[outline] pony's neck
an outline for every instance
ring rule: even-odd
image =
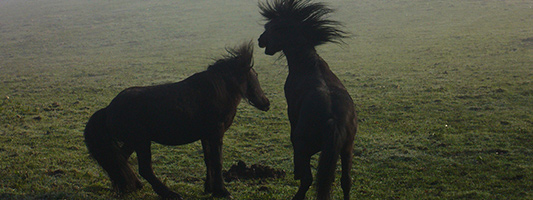
[[[240,85],[237,80],[229,75],[225,74],[211,73],[209,78],[212,86],[216,93],[215,95],[222,101],[226,101],[230,102],[237,103],[241,100],[243,96],[243,92],[241,90]]]
[[[239,100],[244,97],[244,92],[242,86],[244,83],[239,82],[235,77],[231,77],[231,76],[229,77],[223,77],[224,82],[225,80],[226,89],[233,99],[239,99]]]
[[[317,53],[314,47],[310,48],[301,48],[287,49],[283,51],[287,59],[289,70],[289,74],[298,75],[306,75],[319,74],[320,78],[321,76],[329,87],[341,89],[345,90],[341,82],[338,78],[330,69],[328,65]]]
[[[288,48],[283,50],[289,67],[289,72],[297,73],[297,72],[301,71],[314,70],[318,70],[320,66],[318,63],[321,59],[317,53],[315,47],[296,47],[294,48]]]

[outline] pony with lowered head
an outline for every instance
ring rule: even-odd
[[[341,23],[326,18],[333,10],[324,4],[313,2],[309,0],[273,0],[259,4],[261,14],[268,22],[264,25],[265,29],[258,40],[260,47],[265,48],[265,54],[272,55],[278,52],[283,52],[287,60],[289,71],[284,87],[288,108],[288,113],[291,129],[291,140],[294,152],[294,178],[300,181],[299,189],[293,199],[298,200],[304,199],[305,195],[313,181],[310,164],[310,157],[321,151],[317,172],[317,199],[322,200],[331,199],[331,187],[334,180],[337,162],[340,156],[342,168],[341,186],[345,200],[350,199],[351,178],[350,173],[352,163],[354,139],[357,127],[357,121],[353,100],[341,82],[331,70],[328,65],[317,53],[316,46],[330,42],[342,42],[343,38],[347,37],[347,33],[340,29]]]
[[[222,149],[223,135],[232,123],[239,103],[244,97],[250,104],[263,111],[268,111],[270,103],[261,88],[255,71],[252,67],[253,44],[249,42],[237,48],[228,49],[228,55],[218,60],[205,71],[197,73],[180,82],[146,87],[134,87],[126,89],[118,94],[109,105],[93,114],[87,123],[84,133],[85,141],[90,154],[106,172],[110,178],[115,190],[121,193],[131,192],[142,188],[141,183],[129,165],[127,161],[132,153],[136,152],[138,160],[139,174],[149,182],[156,193],[166,199],[182,199],[182,197],[168,188],[153,174],[151,156],[151,141],[166,145],[181,145],[201,140],[207,172],[204,188],[207,193],[211,193],[216,197],[231,197],[223,182],[222,173]]]

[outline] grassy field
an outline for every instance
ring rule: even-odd
[[[329,4],[338,10],[332,18],[343,22],[352,35],[345,45],[323,45],[317,50],[344,83],[354,99],[360,119],[359,131],[356,140],[352,192],[353,199],[533,199],[533,2],[524,0],[328,0]],[[108,104],[117,93],[126,87],[175,82],[203,70],[229,47],[257,38],[263,29],[256,0],[176,0],[145,1],[135,0],[92,1],[76,0],[0,0],[0,199],[158,199],[145,180],[143,190],[123,197],[118,196],[110,190],[110,182],[96,162],[89,158],[82,135],[85,124],[92,113]],[[292,179],[292,153],[283,87],[287,71],[285,60],[264,55],[261,49],[256,49],[255,66],[264,90],[272,103],[270,112],[264,113],[244,103],[240,105],[234,124],[226,134],[224,150],[224,170],[241,160],[249,164],[257,163],[285,170],[286,178],[277,179],[233,181],[226,184],[236,199],[289,199],[297,190],[298,182]],[[199,142],[175,147],[153,144],[155,173],[168,185],[187,199],[211,199],[203,192],[204,166]],[[341,199],[340,182],[335,182],[334,199]],[[313,188],[307,196],[315,194]]]

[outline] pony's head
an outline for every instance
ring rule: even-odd
[[[268,22],[264,25],[265,30],[258,39],[260,47],[265,47],[265,54],[272,55],[289,47],[312,47],[329,42],[342,42],[342,39],[347,37],[347,33],[339,29],[342,25],[336,21],[326,19],[326,15],[334,11],[322,3],[316,3],[309,0],[272,0],[265,3],[259,3],[260,13]]]
[[[225,50],[229,53],[223,58],[218,60],[212,65],[208,67],[208,71],[214,71],[224,75],[226,80],[231,82],[236,85],[238,90],[241,94],[247,100],[249,104],[263,111],[269,110],[270,103],[268,98],[267,98],[262,90],[258,80],[258,75],[253,68],[253,44],[251,41],[234,48],[229,48]]]

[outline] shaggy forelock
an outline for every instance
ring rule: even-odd
[[[249,68],[253,66],[253,44],[251,41],[241,45],[237,47],[231,48],[227,48],[226,50],[228,54],[223,56],[223,58],[218,60],[212,65],[208,67],[208,70],[217,71],[224,71],[228,72],[233,71],[243,71],[238,69]]]

